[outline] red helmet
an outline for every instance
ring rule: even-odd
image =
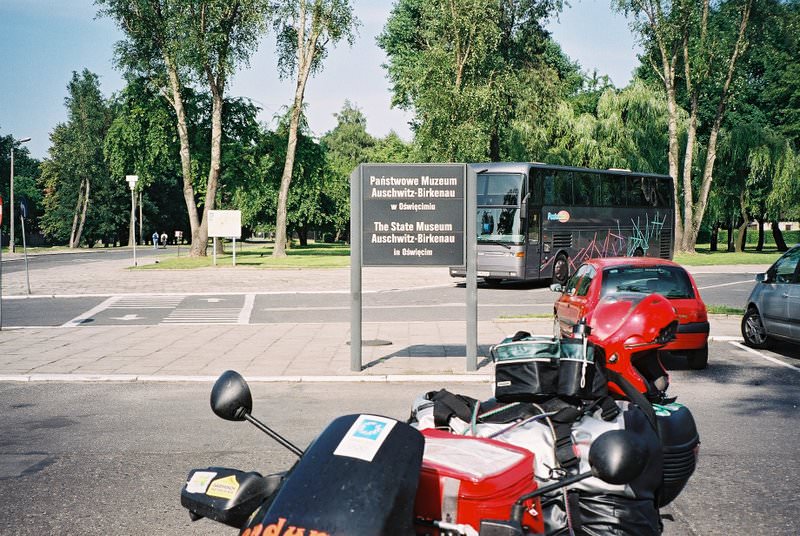
[[[676,311],[669,301],[659,294],[631,293],[610,294],[602,298],[587,320],[592,328],[590,339],[594,344],[603,348],[606,358],[606,367],[618,373],[628,380],[636,389],[654,401],[662,399],[669,384],[669,376],[658,356],[658,350],[675,337],[678,323]],[[624,394],[621,387],[610,381],[609,386],[611,390],[620,394]]]

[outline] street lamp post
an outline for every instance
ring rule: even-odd
[[[135,188],[139,178],[138,175],[127,175],[126,179],[130,187],[131,193],[131,216],[130,223],[131,235],[133,246],[133,266],[137,267],[136,252],[136,242],[135,219]]]
[[[15,253],[15,227],[14,218],[15,214],[14,183],[14,150],[13,137],[12,140],[12,144],[10,154],[10,251]],[[17,140],[18,143],[25,143],[31,140],[30,136]]]

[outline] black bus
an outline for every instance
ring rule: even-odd
[[[470,165],[477,172],[477,274],[488,284],[496,284],[503,280],[519,281],[549,279],[564,284],[580,263],[587,258],[611,256],[650,256],[672,259],[674,247],[674,194],[672,180],[670,176],[615,169],[604,170],[533,163],[488,163]],[[452,266],[449,274],[454,277],[465,277],[465,266]]]

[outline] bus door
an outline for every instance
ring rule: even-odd
[[[529,203],[527,209],[527,217],[525,221],[525,279],[534,279],[539,278],[540,274],[541,256],[541,206],[533,205]]]

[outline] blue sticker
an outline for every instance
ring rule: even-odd
[[[386,424],[380,421],[365,419],[360,426],[354,433],[354,437],[362,438],[372,440],[376,440],[380,435],[386,426]]]

